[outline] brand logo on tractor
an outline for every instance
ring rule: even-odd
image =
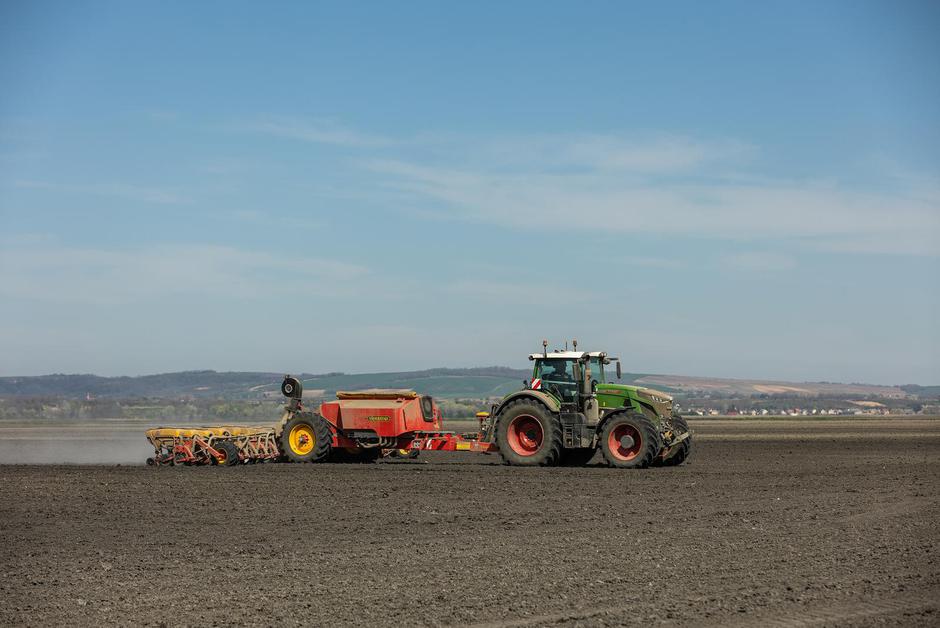
[[[377,416],[371,416],[367,417],[367,420],[371,422],[386,422],[390,420],[390,416],[375,415]]]

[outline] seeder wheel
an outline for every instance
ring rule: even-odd
[[[215,464],[222,466],[232,466],[238,464],[239,460],[239,451],[235,444],[229,441],[214,442],[213,448],[221,455],[214,459]]]
[[[332,435],[326,420],[318,414],[305,412],[294,415],[284,426],[279,443],[279,447],[284,456],[291,462],[321,462],[329,456],[332,445]]]

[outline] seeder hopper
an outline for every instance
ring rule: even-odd
[[[146,462],[153,465],[222,465],[274,461],[299,462],[372,462],[387,453],[397,457],[412,457],[422,450],[446,450],[489,451],[493,444],[480,442],[480,433],[464,434],[442,431],[440,410],[431,397],[419,395],[415,391],[378,389],[337,393],[337,400],[322,403],[316,412],[307,411],[302,401],[302,383],[287,375],[282,385],[282,392],[289,398],[282,419],[276,427],[215,426],[191,428],[175,427],[151,429],[145,434],[155,449],[155,455]]]

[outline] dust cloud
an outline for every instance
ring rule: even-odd
[[[153,449],[144,435],[144,428],[113,428],[69,426],[43,426],[39,427],[21,426],[16,427],[0,426],[0,464],[120,464],[124,465],[145,464],[146,458],[153,455]]]

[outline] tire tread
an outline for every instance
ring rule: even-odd
[[[317,462],[325,460],[329,455],[332,448],[332,433],[326,420],[316,412],[303,412],[296,414],[285,423],[279,439],[279,446],[283,456],[287,461],[296,463]],[[302,456],[296,454],[291,450],[289,442],[290,432],[297,424],[306,423],[313,427],[315,438],[315,445],[311,452]]]
[[[557,416],[540,403],[534,400],[526,398],[521,398],[512,401],[501,410],[497,419],[495,429],[496,438],[500,454],[506,464],[517,466],[556,466],[559,462],[563,447],[561,426]],[[543,428],[546,437],[550,439],[547,450],[544,456],[537,454],[532,455],[534,462],[529,462],[523,457],[513,456],[507,444],[500,442],[503,432],[502,428],[514,409],[521,406],[529,406],[531,414],[542,419],[545,424]]]
[[[605,461],[608,466],[620,468],[646,468],[651,466],[662,449],[662,441],[659,431],[649,418],[634,410],[622,410],[609,414],[598,428],[600,439],[599,448]],[[648,445],[640,456],[630,461],[623,461],[614,457],[608,449],[607,440],[607,428],[612,422],[621,420],[627,418],[642,432],[642,436]]]

